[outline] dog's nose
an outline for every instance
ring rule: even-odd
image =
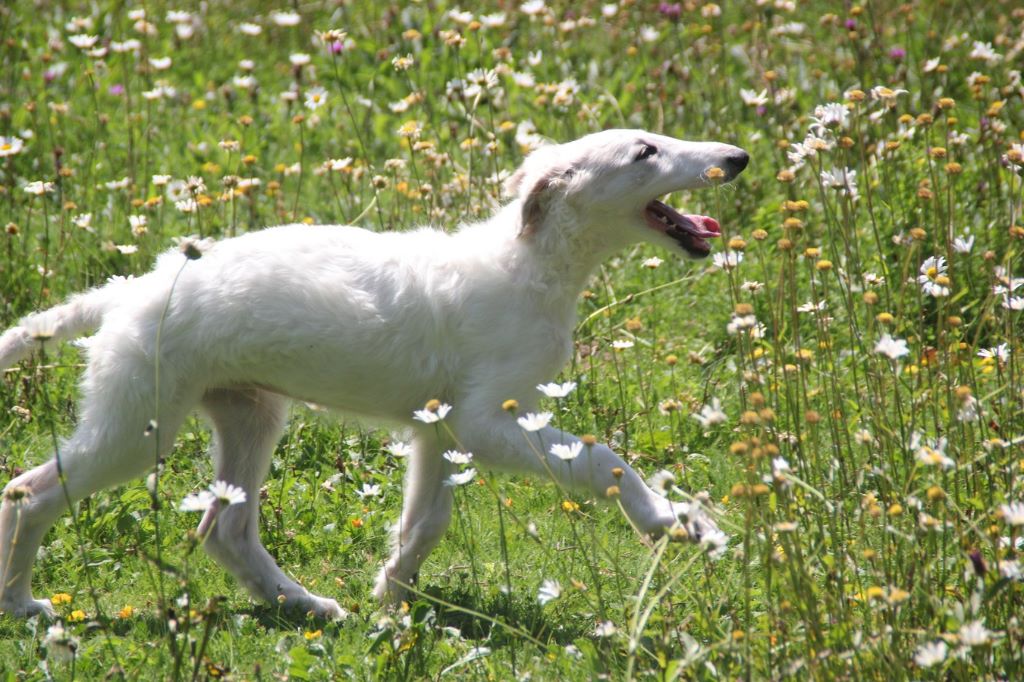
[[[745,169],[749,162],[750,158],[748,153],[740,149],[736,149],[726,157],[726,163],[730,172],[731,170],[731,177],[735,177]]]

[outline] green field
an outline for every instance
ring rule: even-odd
[[[691,544],[637,538],[617,507],[566,495],[544,481],[486,474],[457,490],[454,524],[419,576],[420,597],[397,610],[381,610],[370,592],[401,503],[403,462],[388,451],[398,435],[296,404],[262,496],[263,541],[287,573],[348,611],[341,622],[310,621],[255,602],[202,551],[192,533],[198,515],[177,511],[180,500],[212,482],[208,429],[198,417],[188,420],[159,479],[155,506],[143,479],[93,496],[57,522],[35,564],[34,596],[54,598],[64,636],[51,621],[0,616],[0,679],[537,679],[892,679],[1007,680],[1024,678],[1024,322],[1024,81],[1024,10],[1014,1],[745,2],[493,3],[468,11],[440,3],[296,2],[289,7],[218,0],[200,4],[12,1],[0,13],[0,327],[115,275],[141,274],[179,236],[227,237],[286,222],[357,224],[371,230],[402,230],[429,223],[446,230],[490,214],[502,200],[502,181],[534,146],[612,127],[642,128],[681,138],[729,142],[751,153],[751,166],[734,183],[671,198],[680,207],[721,220],[714,260],[689,261],[645,244],[620,253],[596,272],[580,302],[575,357],[558,379],[579,385],[565,399],[543,401],[561,427],[608,442],[646,477],[669,470],[677,499],[706,492],[730,545],[720,557]],[[67,344],[0,373],[0,484],[46,459],[73,426],[82,355]]]

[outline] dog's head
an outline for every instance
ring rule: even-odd
[[[521,237],[527,238],[550,225],[555,230],[559,224],[573,223],[608,248],[617,248],[628,243],[644,240],[683,250],[686,255],[697,258],[707,256],[710,251],[709,239],[719,235],[719,223],[707,216],[681,214],[658,199],[675,191],[703,188],[734,179],[747,165],[750,156],[740,148],[722,143],[685,141],[640,130],[615,129],[589,135],[569,143],[543,147],[530,154],[506,185],[506,189],[522,201]],[[559,213],[568,209],[574,215],[571,221],[559,220]]]

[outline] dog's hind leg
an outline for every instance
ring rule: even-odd
[[[343,614],[336,601],[314,595],[286,575],[260,542],[258,525],[260,487],[268,472],[271,455],[284,427],[288,400],[278,395],[254,388],[250,389],[220,389],[208,391],[202,399],[202,406],[214,424],[214,444],[212,449],[217,479],[240,487],[246,492],[246,501],[226,508],[211,507],[200,523],[199,534],[206,537],[205,546],[210,555],[232,574],[257,598],[276,605],[281,598],[286,609],[302,613],[311,612],[320,617],[339,617]]]
[[[18,616],[30,616],[38,613],[53,614],[49,600],[33,600],[31,593],[32,564],[46,532],[69,505],[97,491],[140,476],[154,466],[157,456],[163,456],[173,443],[174,436],[187,411],[187,401],[174,401],[170,390],[162,404],[158,431],[146,430],[155,413],[153,395],[144,379],[145,367],[124,357],[116,366],[89,368],[84,386],[80,421],[73,434],[58,449],[53,459],[11,480],[5,487],[0,512],[0,610]]]
[[[452,489],[444,485],[444,481],[454,468],[442,455],[442,447],[434,434],[416,436],[413,441],[413,451],[409,458],[401,517],[394,530],[394,547],[391,556],[380,573],[375,586],[375,595],[381,600],[397,603],[406,595],[405,585],[410,584],[425,559],[441,540],[450,522],[453,502]]]

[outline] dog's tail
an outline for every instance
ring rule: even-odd
[[[22,319],[18,325],[0,334],[0,370],[5,369],[28,356],[40,343],[53,341],[57,342],[78,337],[100,325],[104,313],[114,302],[125,280],[119,279],[105,285],[71,297],[66,303],[47,310],[31,314]]]

